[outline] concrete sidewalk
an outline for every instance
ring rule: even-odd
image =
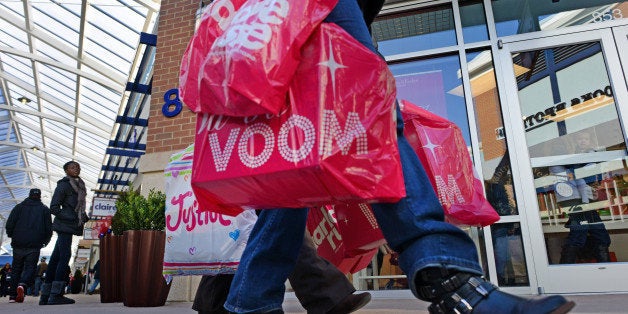
[[[136,308],[126,307],[121,303],[100,303],[100,295],[72,294],[67,296],[75,299],[77,303],[70,305],[38,306],[38,298],[27,296],[24,303],[8,303],[8,298],[0,298],[0,313],[38,313],[57,314],[80,313],[98,314],[105,313],[149,313],[153,314],[166,313],[174,313],[178,314],[197,313],[191,309],[192,302],[167,302],[165,306],[149,308]],[[570,295],[565,297],[578,303],[571,313],[578,314],[609,313],[623,314],[628,313],[628,294],[619,294],[611,295],[606,294],[602,295]],[[354,313],[359,314],[407,314],[411,313],[420,314],[427,313],[427,303],[411,298],[393,299],[380,297],[375,295],[369,305]],[[284,305],[284,310],[288,313],[305,313],[293,294],[288,293]]]

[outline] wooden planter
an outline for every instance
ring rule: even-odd
[[[125,247],[123,277],[122,281],[123,285],[123,302],[125,306],[132,307],[149,307],[164,306],[170,289],[170,284],[167,284],[162,274],[165,243],[165,231],[141,230],[130,230],[124,232],[124,236]]]
[[[123,236],[107,235],[100,239],[100,261],[101,268],[100,275],[100,297],[101,303],[107,303],[122,302],[122,290],[123,266],[124,243]]]

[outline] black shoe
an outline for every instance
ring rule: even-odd
[[[42,295],[40,296],[39,305],[47,305],[48,303],[49,295]]]
[[[572,301],[568,301],[563,297],[557,295],[530,299],[517,296],[500,291],[492,284],[479,277],[470,277],[464,284],[453,292],[446,295],[438,301],[433,303],[429,308],[429,313],[434,314],[465,313],[482,314],[525,314],[529,313],[540,314],[561,314],[568,313],[576,304]]]
[[[71,299],[59,294],[57,295],[55,295],[51,294],[48,300],[47,305],[53,305],[70,304],[74,304],[75,302],[75,300]]]
[[[337,304],[330,310],[326,314],[346,314],[351,313],[361,308],[370,302],[372,296],[367,291],[362,293],[354,294],[349,295]]]

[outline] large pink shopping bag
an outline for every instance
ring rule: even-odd
[[[223,32],[215,38],[200,65],[198,80],[200,111],[215,114],[222,114],[234,116],[248,116],[267,113],[276,114],[284,108],[289,86],[301,58],[300,51],[302,46],[317,27],[329,13],[336,4],[338,0],[302,0],[298,1],[280,0],[269,1],[263,0],[249,0],[241,4],[236,0],[230,7],[226,1],[215,15],[221,23],[207,23],[207,27],[219,28],[219,31],[209,31],[214,33]]]
[[[298,207],[309,207],[327,204],[359,202],[395,202],[405,195],[397,144],[393,114],[395,94],[394,79],[383,60],[365,48],[337,25],[324,23],[302,50],[303,59],[290,88],[290,106],[277,115],[262,115],[242,118],[202,114],[198,114],[195,144],[198,153],[194,155],[192,185],[199,202],[224,206],[250,206],[255,208]]]
[[[308,215],[307,228],[317,248],[318,254],[332,263],[344,273],[354,273],[368,266],[379,247],[386,242],[380,229],[376,222],[369,204],[336,205],[328,205],[311,208]]]
[[[201,71],[201,67],[211,48],[216,39],[225,32],[225,30],[235,15],[235,13],[247,0],[216,0],[207,5],[202,14],[199,25],[195,33],[190,40],[186,49],[182,57],[179,76],[179,96],[190,109],[195,112],[200,112],[203,108],[201,107],[199,85],[199,75]]]
[[[498,221],[500,217],[483,195],[482,182],[474,176],[473,165],[465,141],[459,128],[452,122],[428,111],[407,101],[401,101],[401,105],[404,122],[404,134],[420,159],[445,211],[446,217],[450,222],[460,225],[481,226],[486,226]]]

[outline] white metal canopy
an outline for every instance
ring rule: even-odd
[[[88,201],[94,196],[91,190],[108,188],[102,184],[114,177],[118,180],[125,174],[112,174],[111,170],[130,169],[138,166],[137,161],[131,163],[128,156],[108,156],[107,149],[113,141],[135,141],[137,137],[125,135],[138,133],[133,126],[122,126],[116,122],[117,117],[131,113],[137,118],[136,110],[128,110],[131,97],[126,85],[141,74],[149,79],[152,75],[152,59],[149,71],[139,68],[144,54],[140,39],[142,33],[153,34],[159,10],[160,0],[0,0],[0,232],[4,235],[5,220],[14,206],[26,198],[31,187],[42,189],[42,201],[48,205],[57,181],[64,176],[63,164],[71,159],[81,163],[81,175],[88,188]],[[10,250],[6,236],[0,236],[2,254]],[[148,109],[142,117],[147,120]]]

